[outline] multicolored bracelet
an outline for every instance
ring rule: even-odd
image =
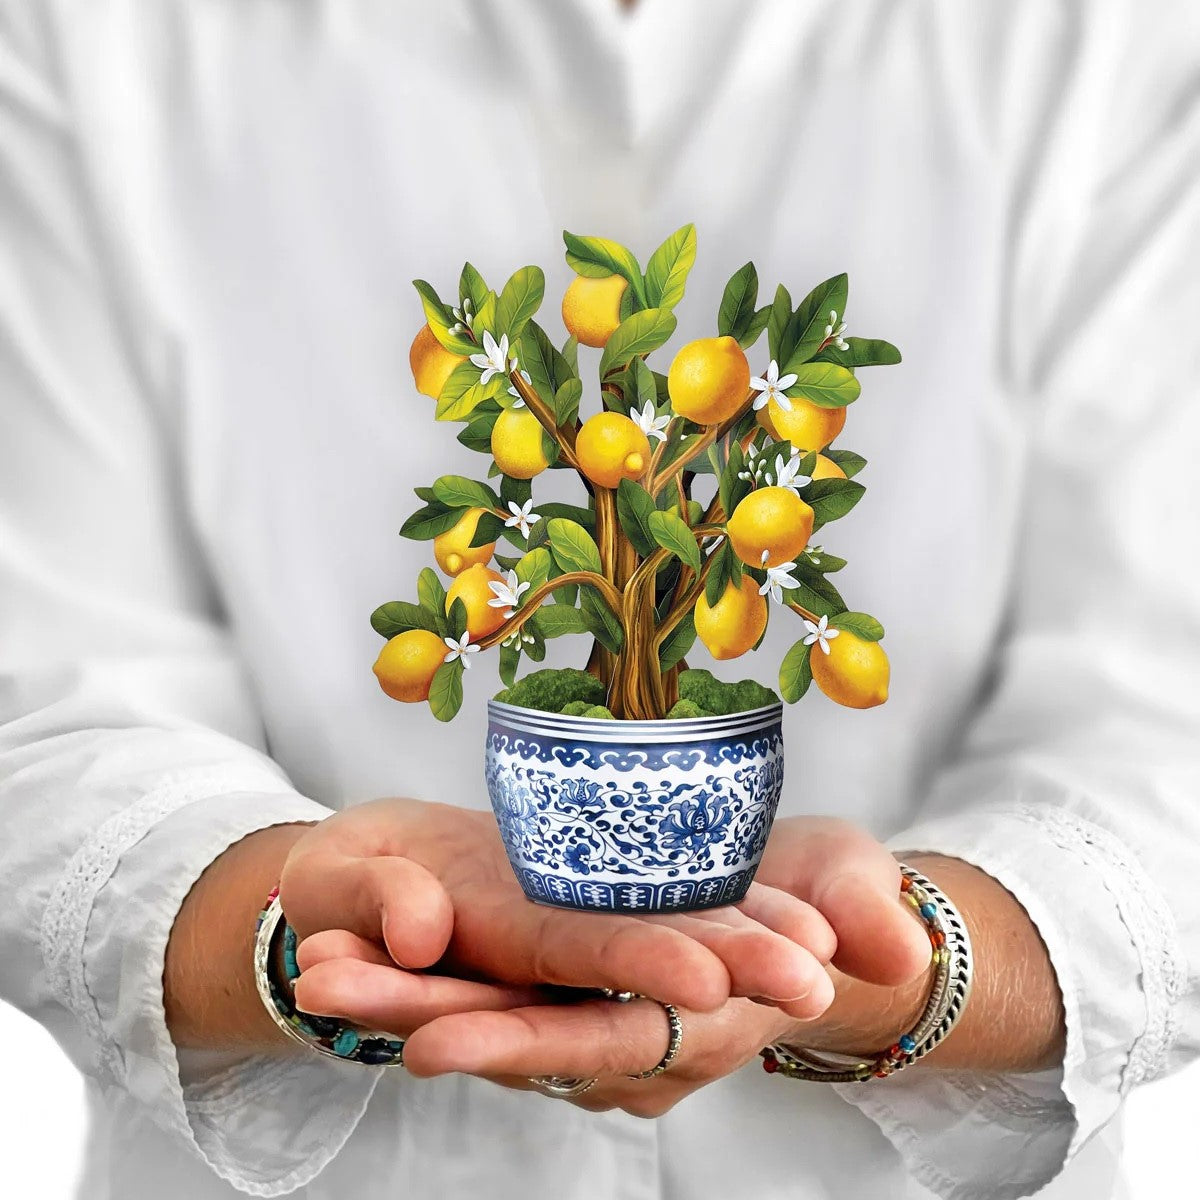
[[[388,1033],[364,1030],[336,1019],[302,1012],[294,1005],[293,986],[300,973],[296,957],[297,938],[294,930],[285,922],[277,888],[270,893],[257,921],[253,960],[256,987],[265,1007],[277,1026],[292,1040],[329,1057],[374,1066],[403,1066],[404,1040]],[[275,964],[280,956],[283,960],[285,981],[278,980]]]
[[[826,1055],[776,1044],[761,1050],[764,1070],[796,1079],[834,1083],[859,1082],[885,1077],[918,1060],[943,1041],[961,1017],[970,994],[973,972],[971,945],[965,922],[946,896],[928,878],[902,863],[900,893],[926,928],[932,945],[933,979],[926,1005],[915,1026],[888,1048],[871,1056]]]

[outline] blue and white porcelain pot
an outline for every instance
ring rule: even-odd
[[[550,714],[491,701],[485,760],[488,791],[508,857],[527,897],[537,902],[574,909],[641,912],[691,910],[738,902],[745,895],[761,858],[781,794],[784,763],[780,704],[732,716],[658,721],[618,721]]]

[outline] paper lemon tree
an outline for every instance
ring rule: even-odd
[[[771,613],[798,617],[798,638],[778,669],[782,697],[795,702],[815,682],[838,703],[865,708],[887,699],[888,669],[879,621],[849,608],[830,579],[846,562],[810,542],[814,531],[846,515],[863,495],[861,455],[831,447],[860,391],[857,369],[901,361],[889,342],[845,336],[848,277],[840,274],[818,285],[796,305],[782,283],[761,308],[756,267],[749,262],[732,275],[719,302],[715,335],[682,345],[663,374],[649,360],[671,337],[697,247],[691,224],[667,237],[642,268],[630,249],[610,240],[564,233],[567,262],[576,274],[561,302],[568,337],[561,349],[534,319],[544,299],[544,272],[523,266],[496,292],[468,262],[449,304],[426,281],[414,281],[426,315],[409,354],[417,389],[436,400],[436,419],[463,423],[459,441],[489,459],[488,482],[449,474],[415,490],[423,506],[403,524],[402,535],[429,542],[447,583],[430,566],[419,574],[416,601],[383,604],[371,624],[387,640],[374,669],[385,692],[402,701],[428,701],[436,717],[449,721],[461,706],[463,675],[480,651],[497,649],[499,674],[511,687],[523,660],[542,661],[548,638],[588,634],[593,640],[586,671],[612,716],[631,720],[695,714],[695,705],[678,704],[678,675],[697,638],[718,659],[733,659],[760,645]],[[535,500],[532,479],[555,469],[576,472],[582,484],[578,504]],[[580,344],[600,351],[594,370],[581,371]]]

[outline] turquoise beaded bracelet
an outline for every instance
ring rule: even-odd
[[[915,1026],[888,1048],[868,1058],[832,1057],[778,1044],[760,1050],[764,1070],[800,1080],[837,1083],[858,1082],[884,1077],[901,1070],[929,1052],[947,1036],[963,1014],[970,993],[973,974],[972,948],[965,922],[947,897],[928,878],[901,863],[900,895],[924,926],[930,938],[934,975],[926,1005]]]
[[[253,962],[256,986],[263,1003],[276,1025],[291,1039],[326,1056],[373,1066],[403,1066],[404,1040],[388,1033],[364,1030],[336,1019],[302,1012],[295,1005],[292,988],[301,973],[296,958],[297,939],[294,929],[285,922],[276,887],[271,893],[257,920]],[[274,968],[282,925],[281,955],[284,967],[285,982],[280,981]]]

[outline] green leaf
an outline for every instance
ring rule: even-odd
[[[822,551],[817,556],[817,561],[810,557],[808,551],[805,552],[804,562],[812,567],[818,572],[823,575],[835,573],[843,569],[847,564],[847,560]]]
[[[436,499],[449,507],[463,509],[477,507],[488,509],[500,507],[499,500],[496,494],[490,487],[463,476],[449,475],[438,478],[432,486]]]
[[[464,667],[461,659],[456,659],[440,666],[435,673],[431,682],[428,701],[432,713],[440,721],[447,722],[453,719],[461,708],[463,696],[462,676]]]
[[[648,263],[645,280],[645,302],[652,308],[673,308],[684,296],[687,277],[694,263],[696,255],[696,236],[693,224],[687,224],[669,236],[655,251]]]
[[[867,460],[862,456],[849,450],[831,449],[825,449],[824,454],[841,468],[849,479],[858,474],[867,464]]]
[[[649,529],[658,545],[669,551],[698,573],[701,567],[700,551],[695,537],[691,530],[677,513],[670,511],[656,511],[648,516]]]
[[[578,339],[572,334],[564,343],[561,353],[561,356],[569,368],[570,373],[578,375]]]
[[[788,369],[797,375],[796,382],[784,393],[789,397],[802,397],[823,408],[832,409],[845,407],[857,399],[861,391],[861,385],[851,371],[834,363],[818,362],[808,362]]]
[[[795,597],[803,606],[812,609],[820,615],[844,612],[847,606],[836,586],[817,568],[813,567],[806,557],[800,556],[792,573],[802,583],[806,599]]]
[[[457,439],[461,444],[474,451],[491,454],[490,440],[492,431],[500,410],[488,401],[473,412],[468,423],[457,435]]]
[[[850,368],[879,365],[896,365],[902,361],[900,351],[892,344],[884,340],[850,337],[845,339],[849,348],[843,351],[832,345],[828,346],[817,355],[815,361],[828,361]]]
[[[439,634],[439,624],[434,615],[419,605],[401,601],[385,603],[372,612],[371,624],[377,633],[389,639],[401,633],[416,629],[422,629]]]
[[[636,258],[628,248],[612,240],[598,237],[576,235],[564,230],[563,235],[566,248],[566,261],[578,274],[591,278],[602,278],[616,273],[626,279],[640,307],[644,306],[645,292],[641,268]]]
[[[650,519],[655,510],[655,501],[640,484],[628,479],[621,479],[618,486],[617,497],[618,516],[622,529],[638,554],[644,557],[652,553],[657,543],[650,525]]]
[[[724,290],[718,311],[718,333],[722,336],[731,336],[740,341],[743,334],[747,332],[755,316],[759,283],[756,267],[752,261],[747,263],[731,276]]]
[[[535,591],[550,579],[553,562],[550,551],[543,547],[538,547],[529,551],[520,558],[515,567],[518,582],[530,583],[530,594]]]
[[[572,520],[554,518],[547,521],[547,533],[555,559],[564,571],[602,571],[599,549],[585,528]]]
[[[798,307],[790,326],[787,341],[791,343],[784,349],[785,363],[782,357],[780,375],[790,373],[813,357],[825,339],[825,330],[830,322],[830,311],[836,311],[838,323],[844,320],[848,293],[848,276],[843,273],[822,282],[808,294]]]
[[[436,420],[463,420],[469,417],[481,403],[490,398],[491,388],[480,383],[481,370],[468,360],[458,364],[454,369],[443,386],[436,405],[435,416]]]
[[[711,608],[720,602],[731,580],[730,558],[732,554],[727,540],[713,553],[712,564],[705,582],[705,600]]]
[[[561,636],[587,632],[587,625],[580,609],[559,605],[547,605],[540,608],[532,620],[543,637],[549,639]]]
[[[663,345],[676,330],[676,318],[670,310],[663,308],[650,308],[636,313],[620,324],[610,337],[604,348],[599,369],[602,378],[612,370],[625,366],[633,357],[649,353]]]
[[[477,351],[475,344],[463,335],[450,334],[449,330],[453,320],[447,308],[431,285],[425,281],[419,279],[413,281],[421,300],[426,319],[435,337],[444,348],[456,354],[467,356]]]
[[[812,681],[811,660],[812,646],[808,645],[801,639],[792,646],[785,656],[780,666],[779,679],[781,696],[787,703],[795,703],[806,693]]]
[[[501,508],[506,508],[509,503],[514,503],[522,505],[532,498],[532,485],[530,480],[515,478],[504,474],[501,480],[500,493]]]
[[[462,516],[461,510],[448,507],[440,502],[434,501],[415,512],[405,521],[400,530],[400,535],[413,540],[430,540],[452,528]]]
[[[515,645],[506,646],[501,644],[499,655],[499,674],[506,687],[512,687],[516,680],[516,673],[519,666],[521,655],[519,647]]]
[[[579,407],[583,392],[583,383],[577,378],[572,377],[564,381],[555,394],[554,399],[554,409],[556,422],[559,427],[573,426],[578,416]]]
[[[767,326],[770,357],[780,363],[784,360],[781,349],[785,332],[793,315],[790,294],[784,284],[779,284],[770,308]]]
[[[598,642],[613,654],[620,653],[624,640],[623,632],[619,620],[593,588],[586,586],[580,588],[580,611],[587,629]]]
[[[446,591],[438,575],[432,568],[426,567],[421,570],[418,576],[417,587],[418,603],[435,618],[437,627],[434,631],[444,636],[448,629],[445,603],[446,599]]]
[[[629,390],[630,405],[642,410],[648,402],[656,408],[658,402],[657,387],[653,372],[641,357],[636,357],[631,361],[629,369],[632,375],[632,386]]]
[[[858,612],[842,612],[831,618],[829,624],[840,630],[844,630],[855,635],[864,640],[876,643],[884,637],[884,628],[878,620],[869,614]]]
[[[496,330],[494,335],[498,340],[501,334],[508,334],[511,345],[515,346],[530,319],[540,306],[544,297],[545,281],[543,271],[538,266],[526,266],[519,269],[509,278],[499,296],[496,309]]]
[[[522,643],[523,652],[534,662],[540,662],[544,660],[546,651],[544,639],[539,636],[534,628],[525,627],[534,639],[532,643]]]
[[[730,516],[740,501],[752,489],[749,481],[738,478],[745,468],[745,455],[739,442],[733,441],[730,447],[728,460],[719,477],[718,498],[726,517]]]
[[[486,300],[489,292],[488,286],[474,266],[470,262],[465,262],[459,280],[459,293],[460,299],[470,299],[473,311],[477,313]]]
[[[480,514],[470,545],[475,548],[493,543],[507,535],[511,537],[516,531],[505,527],[503,520],[494,513],[490,512]]]
[[[863,485],[848,479],[829,478],[814,481],[801,491],[801,496],[812,508],[815,514],[814,529],[846,515],[858,502],[866,490]]]
[[[747,350],[755,344],[768,324],[772,309],[767,305],[755,312],[746,329],[737,339],[742,349]]]
[[[687,612],[663,642],[659,650],[659,665],[661,671],[666,672],[675,666],[688,654],[697,637],[692,612]]]
[[[447,615],[450,636],[460,639],[467,630],[468,616],[466,604],[460,595],[454,599],[449,607]]]
[[[530,375],[534,390],[547,404],[551,403],[559,387],[576,373],[566,358],[556,349],[543,329],[535,322],[530,319],[521,335],[518,354],[520,368],[526,370]]]

